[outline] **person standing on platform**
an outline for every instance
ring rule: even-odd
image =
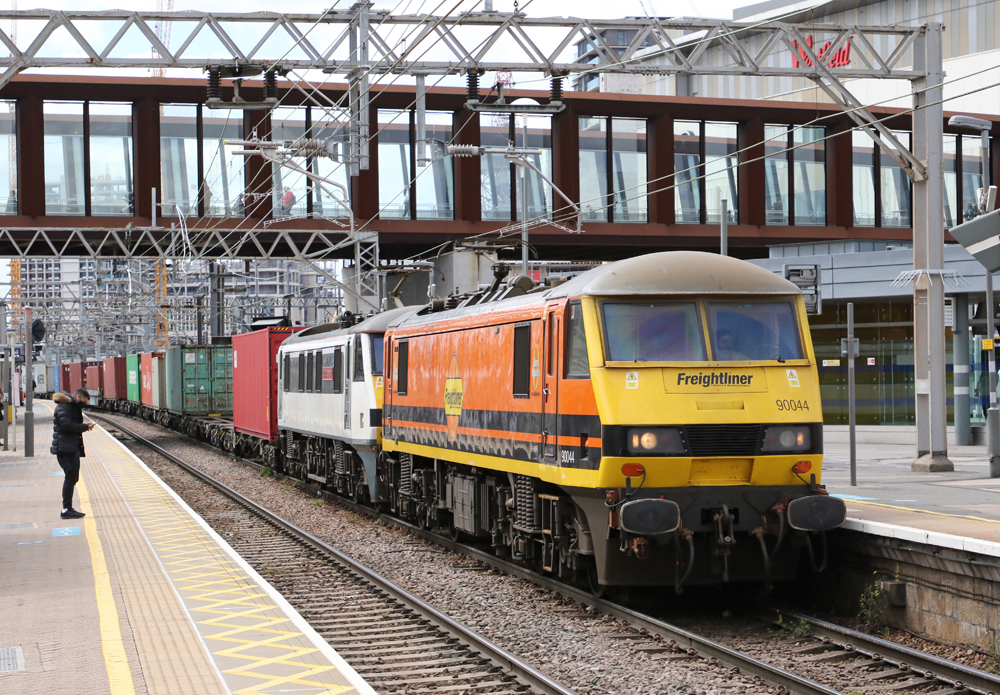
[[[54,412],[53,439],[50,453],[55,454],[59,464],[65,473],[62,495],[61,519],[81,519],[86,515],[73,509],[72,505],[75,486],[79,479],[80,459],[85,456],[83,433],[91,430],[95,425],[83,423],[83,407],[89,403],[90,397],[86,390],[79,388],[74,391],[72,397],[59,391],[53,395],[53,401],[57,404]]]

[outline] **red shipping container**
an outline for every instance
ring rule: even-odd
[[[86,375],[85,374],[84,362],[76,362],[68,364],[68,375],[66,392],[71,394],[80,388],[84,388]]]
[[[85,388],[92,393],[97,392],[97,395],[104,399],[103,390],[104,390],[103,367],[100,363],[93,365],[93,363],[89,363],[85,370],[86,378],[86,384]]]
[[[70,363],[66,363],[59,366],[59,390],[70,394],[71,390],[69,387],[70,381]]]
[[[279,346],[293,333],[304,329],[304,327],[288,328],[269,327],[264,329],[232,336],[233,354],[233,418],[235,431],[275,442],[278,435],[277,406],[278,365],[276,359]]]
[[[156,408],[166,408],[165,363],[165,352],[153,352],[151,353],[143,353],[140,357],[141,397],[142,404]]]
[[[126,361],[126,357],[112,357],[104,360],[102,365],[104,397],[105,400],[127,400],[127,384]]]

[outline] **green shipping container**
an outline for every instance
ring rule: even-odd
[[[169,348],[166,353],[167,410],[184,415],[206,415],[216,412],[212,407],[212,375],[210,358],[212,348],[208,346],[182,346]]]
[[[231,414],[233,410],[233,351],[231,345],[215,345],[210,348],[212,352],[212,413],[219,414]]]
[[[140,355],[134,354],[126,356],[127,390],[127,398],[129,402],[140,403],[141,401]]]

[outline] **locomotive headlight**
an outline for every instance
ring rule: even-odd
[[[675,428],[629,428],[626,437],[628,452],[634,455],[676,455],[686,453],[680,430]]]
[[[762,452],[795,452],[795,453],[808,451],[811,447],[811,429],[807,426],[774,426],[766,428],[763,443],[761,448]]]

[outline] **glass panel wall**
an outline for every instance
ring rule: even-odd
[[[982,187],[982,158],[981,137],[963,134],[961,138],[962,157],[961,161],[962,183],[962,201],[963,221],[972,219],[979,215],[979,211],[977,195],[977,190]]]
[[[796,225],[811,226],[824,226],[826,222],[826,208],[825,127],[803,127],[793,129],[793,146],[792,156],[795,171],[794,182],[794,217]]]
[[[16,215],[18,211],[17,204],[17,168],[16,135],[16,107],[14,101],[0,101],[0,154],[5,160],[7,166],[0,167],[0,214]]]
[[[639,119],[612,118],[612,134],[614,217],[614,222],[646,222],[648,202],[647,193],[647,124],[645,120]]]
[[[855,227],[876,227],[876,192],[875,185],[876,175],[874,143],[866,133],[855,130],[852,134],[853,166],[853,221]]]
[[[417,191],[417,219],[438,219],[447,220],[454,219],[454,193],[453,158],[447,156],[441,157],[439,148],[428,143],[425,148],[426,156],[432,160],[426,167],[417,167],[417,179],[415,183]],[[453,117],[451,113],[432,112],[428,110],[425,117],[426,139],[432,141],[451,142]]]
[[[163,104],[160,122],[161,175],[159,193],[161,204],[161,214],[165,216],[198,216],[198,133],[197,126],[198,106],[186,104]]]
[[[309,195],[311,184],[305,174],[292,168],[272,163],[272,217],[302,217],[307,215],[309,206]],[[307,107],[279,107],[271,111],[271,139],[278,141],[294,141],[306,137],[307,123]],[[296,167],[306,171],[308,162],[305,158],[296,158],[291,161]]]
[[[701,172],[701,126],[700,122],[682,121],[674,121],[674,176],[673,183],[675,196],[675,219],[677,223],[699,224],[701,220],[701,197],[699,179]]]
[[[84,104],[80,102],[47,102],[43,103],[46,215],[86,215],[86,196],[84,172]]]
[[[910,213],[911,207],[911,181],[905,173],[885,152],[880,149],[882,227],[911,227]],[[910,133],[893,131],[896,137],[904,147],[910,148]]]
[[[607,172],[607,136],[608,118],[579,117],[580,177],[580,205],[584,222],[608,222],[607,194],[608,187]]]
[[[508,221],[512,219],[511,214],[513,166],[500,154],[489,154],[481,156],[482,204],[482,219]],[[483,147],[507,147],[512,139],[512,115],[500,113],[480,113],[480,142]]]
[[[528,156],[529,161],[538,168],[551,180],[552,170],[551,116],[528,116],[528,137],[525,145],[523,131],[523,116],[516,118],[514,122],[514,140],[517,147],[523,147],[542,151],[540,155],[533,154]],[[533,170],[525,169],[527,194],[528,220],[543,218],[551,220],[552,206],[552,190],[550,185]],[[521,167],[515,166],[513,170],[514,182],[514,220],[521,220]]]
[[[134,195],[132,131],[132,105],[128,103],[113,104],[90,102],[89,109],[91,214],[97,216],[132,216],[134,208]]]
[[[957,151],[958,135],[944,134],[944,141],[943,159],[944,169],[943,212],[943,223],[946,229],[958,224],[960,208],[958,202],[958,162]]]
[[[737,138],[737,125],[733,123],[718,123],[706,122],[704,134],[705,172],[706,224],[719,224],[721,220],[721,200],[728,200],[729,222],[734,223],[738,221],[737,174],[738,151]]]
[[[246,211],[244,198],[246,157],[233,154],[244,147],[226,144],[229,140],[243,140],[243,114],[241,110],[216,109],[203,111],[203,141],[204,179],[202,190],[205,216],[244,216]]]
[[[789,209],[788,140],[788,127],[783,125],[765,125],[765,196],[766,220],[768,225],[787,225],[789,220]]]
[[[411,219],[410,204],[412,188],[410,133],[410,111],[401,111],[379,110],[378,115],[378,143],[379,197],[380,217],[384,219]]]

